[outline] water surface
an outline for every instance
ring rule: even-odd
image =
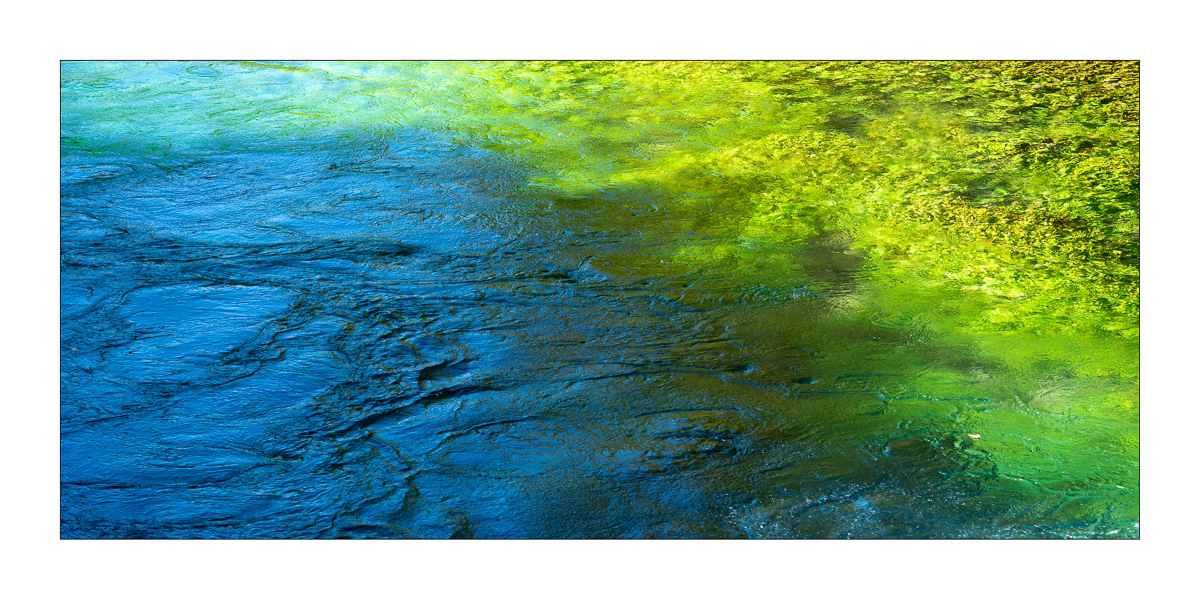
[[[1047,372],[1034,384],[960,345],[937,342],[917,319],[896,311],[862,319],[877,266],[855,246],[855,231],[830,231],[797,239],[783,250],[745,245],[724,184],[702,173],[647,185],[664,152],[700,154],[736,134],[712,126],[711,115],[747,110],[754,127],[770,128],[770,102],[721,93],[673,112],[616,89],[541,81],[537,73],[485,63],[297,64],[64,62],[62,75],[61,298],[61,535],[66,538],[347,538],[1138,537],[1136,422],[1070,410],[1103,390],[1092,381]]]

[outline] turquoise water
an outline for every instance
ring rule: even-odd
[[[1103,408],[1128,390],[1071,362],[1084,352],[1093,363],[1122,362],[1129,346],[1091,338],[1053,338],[1054,349],[1022,354],[1018,336],[980,341],[931,329],[940,304],[967,303],[960,289],[928,296],[918,311],[890,269],[856,245],[867,231],[808,232],[782,244],[755,241],[727,182],[685,164],[777,126],[777,101],[726,87],[648,87],[493,63],[68,63],[61,68],[61,535],[65,538],[798,538],[1127,538],[1140,536],[1137,408]]]

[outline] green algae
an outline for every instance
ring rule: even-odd
[[[831,372],[853,372],[865,364],[904,383],[887,392],[897,414],[919,415],[934,405],[952,405],[963,423],[939,415],[929,426],[970,446],[997,468],[996,495],[1091,492],[1119,499],[1079,501],[1081,514],[1100,509],[1108,524],[1136,521],[1139,469],[1138,69],[1134,62],[688,63],[548,64],[531,67],[574,95],[559,93],[548,115],[572,115],[563,131],[577,150],[568,164],[552,152],[530,154],[541,173],[536,185],[581,198],[624,190],[669,196],[678,214],[720,207],[720,224],[683,220],[673,233],[702,233],[709,240],[679,243],[670,258],[674,265],[736,273],[748,288],[799,289],[823,299],[826,330],[862,343],[840,364],[825,364]],[[833,238],[862,274],[853,286],[826,284],[796,256]],[[1118,525],[1118,536],[1137,536],[1136,526]],[[813,321],[796,322],[796,340]]]

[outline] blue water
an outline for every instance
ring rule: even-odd
[[[978,402],[963,399],[917,415],[890,410],[897,384],[866,361],[854,369],[824,358],[876,347],[828,324],[829,303],[854,286],[860,267],[834,239],[797,257],[821,275],[811,283],[823,296],[750,286],[734,271],[655,268],[678,235],[674,221],[699,218],[684,207],[668,211],[653,190],[613,193],[588,203],[532,187],[528,168],[437,128],[411,126],[217,147],[63,144],[61,198],[61,533],[64,538],[409,538],[1043,537],[1093,532],[1107,523],[1070,517],[1070,497],[1036,501],[987,493],[996,468],[963,437],[950,440],[938,421]],[[64,131],[87,123],[82,102],[64,104]],[[260,92],[285,98],[288,80]]]

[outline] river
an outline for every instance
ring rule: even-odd
[[[799,239],[784,252],[742,244],[722,185],[701,175],[651,186],[659,146],[706,152],[726,132],[705,129],[713,117],[692,106],[653,123],[603,107],[580,124],[580,100],[561,105],[561,87],[538,97],[538,77],[484,63],[252,64],[65,62],[62,71],[61,281],[61,535],[65,538],[874,538],[1138,537],[1137,451],[1107,441],[1136,438],[1137,424],[1056,410],[1087,385],[1042,386],[1033,400],[966,392],[988,367],[956,347],[927,342],[920,322],[893,318],[865,327],[852,308],[867,303],[874,263],[854,245],[854,231],[832,231]],[[955,382],[929,376],[931,364],[958,364]],[[605,93],[579,81],[575,98]]]

